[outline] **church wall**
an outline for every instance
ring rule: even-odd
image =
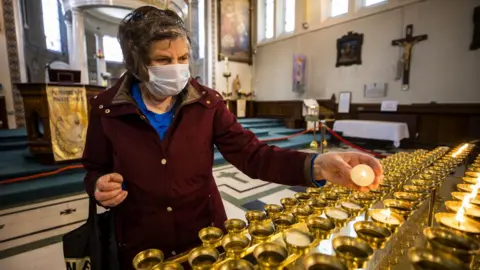
[[[307,98],[328,99],[333,93],[338,97],[339,91],[352,91],[352,103],[377,103],[383,100],[398,100],[401,104],[434,102],[443,103],[469,103],[480,102],[480,51],[468,51],[473,33],[472,15],[474,6],[480,5],[480,0],[456,1],[447,1],[427,0],[351,21],[334,25],[318,30],[306,32],[286,39],[258,45],[255,66],[255,80],[254,87],[257,100],[295,100]],[[396,66],[400,56],[400,48],[391,46],[391,40],[403,38],[406,24],[414,24],[414,35],[428,34],[428,40],[418,43],[413,50],[409,91],[401,91],[401,80],[395,80]],[[336,68],[336,40],[346,34],[351,31],[365,34],[362,55],[363,65]],[[299,95],[292,92],[292,58],[295,53],[305,54],[307,58],[306,85],[306,93]],[[382,99],[364,98],[363,91],[364,84],[388,82],[387,97]],[[312,18],[321,18],[320,10],[310,13]],[[297,11],[300,18],[305,11]]]

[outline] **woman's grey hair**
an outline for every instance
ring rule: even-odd
[[[155,41],[168,40],[173,40],[179,37],[185,37],[190,45],[190,40],[189,33],[182,19],[174,11],[168,10],[163,10],[150,6],[143,6],[133,11],[126,16],[119,25],[118,38],[123,54],[125,67],[128,71],[134,75],[141,81],[148,81],[149,79],[147,66],[150,61],[148,54],[148,50],[151,43]]]

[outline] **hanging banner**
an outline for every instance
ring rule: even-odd
[[[293,92],[299,93],[303,93],[305,90],[305,76],[306,60],[306,56],[297,54],[295,56],[294,54],[293,65]]]
[[[46,90],[48,99],[49,109],[50,128],[52,148],[55,161],[62,161],[78,159],[82,158],[86,138],[86,134],[88,122],[88,114],[86,94],[86,90],[84,87],[66,86],[48,86]]]

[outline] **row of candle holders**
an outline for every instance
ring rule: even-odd
[[[439,147],[431,151],[419,150],[409,153],[398,153],[381,160],[385,173],[385,178],[379,189],[364,193],[355,191],[339,186],[329,184],[322,188],[307,188],[305,192],[296,193],[293,198],[282,198],[279,204],[267,204],[263,211],[253,210],[246,213],[246,221],[239,219],[230,219],[225,222],[226,234],[219,228],[209,227],[203,229],[198,233],[203,245],[182,255],[163,262],[163,252],[154,249],[141,252],[132,260],[136,270],[183,269],[181,264],[187,262],[192,269],[283,269],[288,266],[300,264],[303,269],[352,269],[365,267],[376,249],[382,249],[388,240],[418,207],[456,166],[456,162],[442,158],[449,149],[445,147]],[[358,221],[352,225],[358,237],[339,236],[333,237],[332,244],[336,256],[312,252],[322,240],[328,239],[336,232],[364,211],[372,220]],[[369,209],[377,202],[382,200],[386,209]],[[383,199],[392,194],[394,199]],[[218,250],[219,246],[225,251],[221,254]],[[412,184],[404,185],[410,179]]]
[[[480,154],[471,165],[467,168],[464,176],[462,177],[463,183],[456,185],[457,191],[451,193],[453,200],[445,202],[446,209],[450,212],[441,212],[435,214],[435,221],[439,226],[435,227],[431,226],[424,229],[423,234],[427,240],[427,248],[415,247],[409,250],[408,256],[415,269],[473,269],[475,262],[475,257],[480,254],[480,212],[480,199],[477,195],[478,188],[480,187]],[[475,146],[465,144],[461,146],[453,149],[444,157],[438,162],[431,166],[431,170],[436,171],[436,177],[441,177],[446,174],[453,172],[468,156]]]

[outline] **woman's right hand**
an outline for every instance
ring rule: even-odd
[[[125,200],[129,192],[122,190],[123,177],[117,173],[112,173],[101,176],[96,182],[95,198],[102,206],[109,207],[114,207],[118,205]]]

